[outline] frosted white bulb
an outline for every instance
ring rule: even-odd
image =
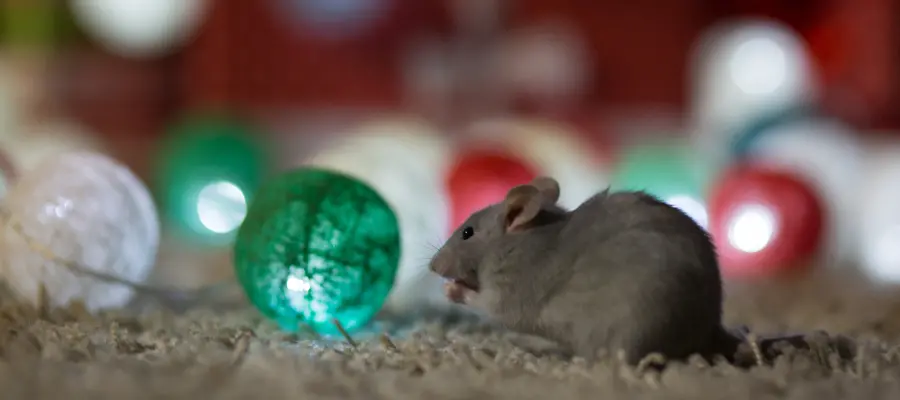
[[[77,20],[85,30],[110,50],[123,56],[140,58],[158,56],[183,43],[193,35],[202,20],[208,5],[206,0],[71,0],[71,9]]]
[[[860,201],[857,205],[857,213],[860,225],[860,233],[857,243],[860,249],[859,263],[865,274],[876,283],[900,284],[900,206],[900,185],[900,142],[872,142],[868,147],[866,172],[861,189]]]
[[[18,170],[24,173],[48,159],[63,153],[74,151],[86,151],[102,153],[106,151],[101,140],[75,123],[60,120],[43,123],[38,125],[23,127],[13,135],[0,137],[0,145],[7,149],[12,162]]]
[[[593,195],[608,186],[608,176],[600,161],[600,157],[593,149],[591,144],[582,140],[573,132],[562,125],[546,121],[519,119],[494,119],[477,122],[469,132],[470,136],[466,140],[475,142],[484,141],[506,148],[536,166],[540,173],[554,177],[559,182],[561,189],[559,204],[571,209],[576,207]]]
[[[374,150],[373,153],[387,153],[399,151],[404,156],[413,150],[417,153],[410,158],[404,157],[397,158],[396,162],[428,168],[426,171],[418,171],[429,175],[440,176],[442,168],[446,168],[449,162],[449,144],[446,138],[425,122],[415,119],[393,118],[386,118],[361,125],[351,131],[351,137],[350,141]]]
[[[48,249],[57,257],[85,268],[139,283],[146,279],[154,264],[160,235],[157,212],[147,189],[129,169],[108,157],[96,153],[72,152],[47,159],[34,169],[20,176],[16,185],[10,190],[4,203],[12,221],[19,224],[27,237]],[[92,311],[123,306],[133,298],[133,289],[123,285],[104,282],[74,272],[31,247],[9,221],[4,221],[2,241],[2,276],[23,300],[37,304],[42,283],[53,306],[64,306],[79,299]]]
[[[765,19],[742,19],[728,21],[714,27],[704,34],[695,46],[691,68],[693,90],[691,124],[699,143],[705,151],[712,151],[717,157],[723,157],[727,147],[737,130],[754,120],[779,110],[806,105],[817,101],[818,83],[814,66],[804,41],[789,27],[779,22]]]
[[[850,128],[836,121],[823,119],[800,119],[775,126],[767,130],[749,147],[750,157],[775,165],[786,167],[798,173],[812,183],[821,195],[827,209],[827,238],[824,246],[830,265],[839,266],[855,258],[858,247],[855,242],[858,234],[858,215],[861,196],[859,185],[864,174],[865,153],[862,145]]]
[[[307,160],[307,164],[330,168],[358,178],[376,190],[392,208],[397,215],[401,233],[401,259],[394,287],[385,304],[385,309],[400,313],[415,310],[424,305],[444,306],[448,304],[442,293],[442,280],[427,269],[428,262],[449,231],[448,201],[443,184],[443,173],[449,162],[449,146],[442,136],[426,125],[407,121],[385,121],[363,126],[336,145]]]

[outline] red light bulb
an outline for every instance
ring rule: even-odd
[[[451,165],[446,180],[450,202],[451,216],[450,215],[451,229],[454,230],[472,214],[480,209],[503,200],[508,190],[517,185],[528,183],[537,175],[533,167],[510,154],[496,149],[476,149],[462,152]]]
[[[710,219],[710,232],[718,249],[720,265],[725,278],[750,278],[771,276],[787,270],[803,266],[819,248],[822,237],[824,213],[823,206],[817,194],[808,183],[789,172],[758,164],[743,164],[733,166],[722,176],[712,190],[709,203]]]

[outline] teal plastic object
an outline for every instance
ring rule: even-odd
[[[163,144],[158,160],[155,189],[165,221],[182,237],[210,245],[229,245],[233,242],[237,229],[247,214],[247,205],[254,193],[270,171],[268,151],[259,133],[248,124],[233,118],[219,115],[202,115],[185,119],[172,128]]]
[[[742,159],[747,157],[756,143],[765,136],[773,129],[783,125],[808,119],[823,118],[825,115],[815,108],[804,106],[780,110],[766,115],[750,122],[735,134],[734,138],[731,144],[730,151],[731,156],[736,159]]]
[[[661,140],[642,143],[626,148],[615,169],[611,182],[611,189],[616,190],[642,190],[654,195],[674,206],[678,207],[691,216],[699,223],[705,226],[707,218],[705,202],[708,183],[713,175],[706,165],[702,155],[685,144],[675,141]]]
[[[383,198],[366,184],[345,174],[317,168],[303,168],[279,175],[260,188],[238,233],[234,248],[234,264],[237,276],[249,299],[263,315],[275,321],[284,331],[295,332],[305,324],[322,336],[335,336],[340,333],[333,322],[336,318],[347,332],[354,332],[367,325],[383,305],[393,285],[400,257],[400,235],[397,217]]]

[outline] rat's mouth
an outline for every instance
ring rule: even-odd
[[[477,282],[473,282],[473,280],[465,279],[450,279],[449,281],[454,284],[477,293],[479,289]]]

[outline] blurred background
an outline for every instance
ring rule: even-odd
[[[400,309],[427,301],[441,302],[438,284],[424,272],[428,256],[471,211],[500,199],[507,189],[540,174],[555,176],[562,185],[562,203],[572,208],[606,186],[648,190],[688,213],[714,236],[728,279],[767,277],[814,268],[854,268],[878,283],[900,282],[900,0],[669,0],[616,2],[593,0],[2,0],[0,15],[0,146],[9,160],[0,166],[9,185],[56,152],[82,148],[108,154],[132,168],[153,192],[166,229],[154,280],[189,287],[231,276],[230,243],[256,187],[270,175],[306,164],[342,170],[368,183],[392,205],[400,220],[403,242],[400,271],[389,305]]]

